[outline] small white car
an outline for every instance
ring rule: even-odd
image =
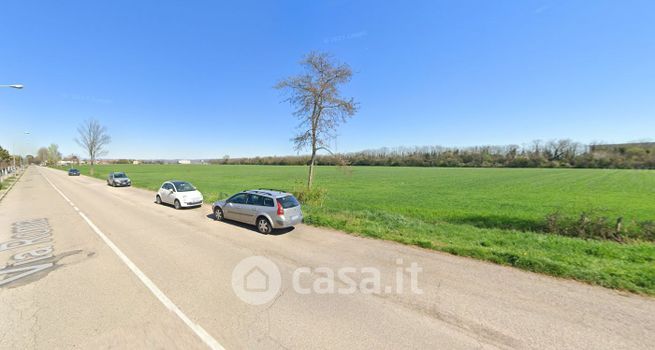
[[[191,184],[184,181],[165,181],[158,191],[155,200],[157,204],[172,204],[176,209],[180,209],[184,207],[190,207],[201,206],[203,201],[203,195]]]

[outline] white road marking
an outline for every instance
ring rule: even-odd
[[[224,350],[223,346],[198,324],[195,323],[174,304],[133,262],[88,218],[83,212],[79,210],[69,198],[60,190],[43,174],[41,174],[52,187],[72,206],[91,228],[114,252],[162,304],[170,311],[174,312],[210,349]]]

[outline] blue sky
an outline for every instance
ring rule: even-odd
[[[92,116],[108,126],[112,139],[107,158],[209,158],[295,154],[291,141],[297,122],[273,85],[282,78],[299,72],[298,59],[311,50],[326,51],[351,65],[356,74],[343,93],[361,103],[360,113],[339,129],[338,152],[384,147],[422,145],[460,146],[486,144],[522,144],[534,139],[572,138],[582,142],[600,141],[620,142],[655,138],[655,2],[651,1],[357,1],[54,1],[6,0],[0,6],[0,84],[24,83],[25,90],[0,89],[0,145],[26,154],[41,146],[57,142],[64,154],[84,152],[73,142],[78,124]]]

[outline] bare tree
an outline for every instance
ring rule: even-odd
[[[559,160],[570,159],[579,153],[579,144],[569,139],[550,140],[546,145],[546,149],[548,154],[548,160],[551,161]]]
[[[339,86],[349,82],[353,74],[351,68],[346,64],[336,62],[328,53],[311,52],[303,58],[300,63],[306,71],[302,74],[290,77],[279,82],[275,87],[285,91],[289,96],[285,101],[290,103],[295,108],[294,115],[300,119],[299,129],[300,133],[292,139],[298,152],[308,146],[311,150],[311,157],[309,162],[308,189],[311,189],[314,176],[314,168],[317,152],[323,150],[333,154],[329,147],[329,141],[334,138],[337,126],[355,114],[358,106],[354,99],[347,99],[340,96]]]
[[[541,156],[541,154],[543,150],[542,140],[536,139],[537,140],[533,140],[531,144],[530,150],[533,154],[533,155],[537,157]]]
[[[97,157],[104,155],[108,152],[104,148],[107,144],[111,142],[111,137],[108,135],[106,127],[100,125],[98,121],[94,119],[86,120],[82,125],[80,125],[77,130],[80,137],[75,139],[76,143],[85,149],[89,157],[90,165],[90,174],[94,175],[94,165]]]

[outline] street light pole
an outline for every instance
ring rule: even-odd
[[[24,85],[20,84],[12,84],[8,85],[0,85],[0,88],[6,88],[23,89],[24,87]],[[16,167],[15,150],[14,148],[13,153],[14,153],[13,158],[13,166],[15,172]],[[30,133],[25,132],[28,134]]]

